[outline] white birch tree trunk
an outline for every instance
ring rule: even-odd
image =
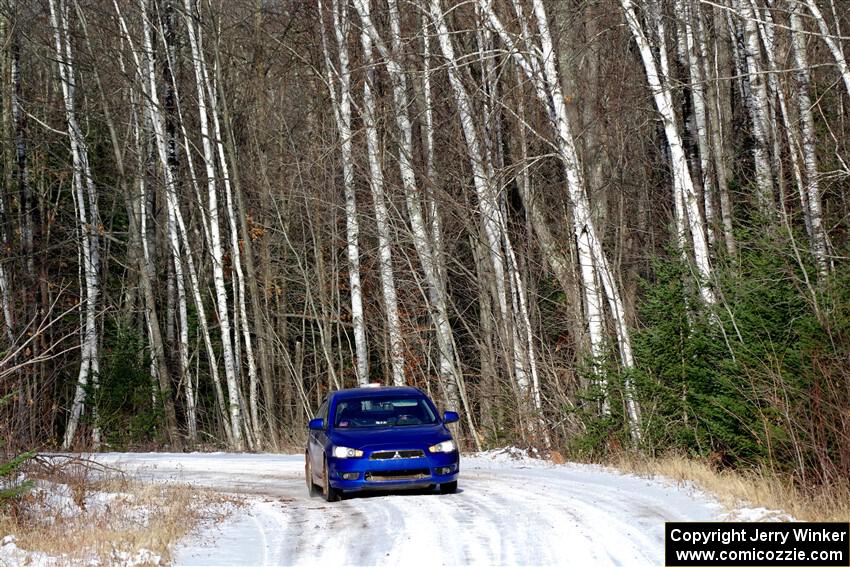
[[[435,159],[433,110],[431,80],[431,54],[429,20],[427,13],[423,13],[420,18],[421,26],[423,67],[422,71],[423,127],[427,181],[424,192],[429,223],[426,227],[431,240],[431,268],[436,279],[436,287],[431,289],[432,296],[431,303],[437,312],[438,349],[440,347],[440,372],[446,384],[448,403],[453,403],[453,396],[458,395],[463,404],[467,425],[477,451],[483,450],[473,415],[473,409],[469,400],[448,316],[448,301],[445,259],[443,247],[443,231],[440,211],[435,193],[439,182]],[[455,389],[451,384],[452,377],[457,385]],[[427,272],[423,260],[423,270]]]
[[[10,352],[15,342],[15,335],[10,283],[5,261],[0,261],[0,303],[2,303],[3,327],[5,339],[9,342],[6,346]],[[0,246],[3,252],[0,256],[5,260],[6,252],[11,250],[10,235],[9,209],[5,199],[5,191],[0,190]],[[21,111],[18,92],[20,81],[19,71],[17,71],[17,42],[12,38],[13,55],[12,60],[12,74],[11,105],[13,114]],[[5,44],[9,39],[7,32],[7,18],[3,17],[0,21],[0,40]],[[16,30],[10,32],[15,35]]]
[[[216,91],[209,73],[205,71],[203,74],[206,88],[209,98],[215,144],[222,175],[222,181],[225,197],[225,206],[230,234],[231,256],[237,284],[234,290],[234,321],[241,333],[244,342],[249,381],[249,407],[250,411],[249,444],[254,448],[261,448],[261,443],[258,395],[258,379],[254,352],[246,306],[246,284],[242,264],[238,225],[236,221],[237,210],[235,206],[228,163],[224,147],[218,110]],[[206,69],[205,57],[201,46],[199,33],[199,50],[202,69]],[[238,332],[234,336],[234,342],[239,343]],[[238,356],[237,361],[242,359]]]
[[[213,347],[206,310],[201,294],[200,282],[196,270],[189,236],[182,215],[181,210],[178,205],[173,211],[175,215],[176,226],[186,257],[191,295],[197,312],[200,333],[202,337],[207,355],[217,405],[229,445],[234,445],[233,432],[230,424],[229,411],[225,403],[218,366],[217,355]],[[190,182],[199,206],[198,211],[203,231],[204,241],[209,245],[212,240],[205,210],[203,206],[203,200],[193,160],[191,146],[182,113],[179,93],[173,72],[171,78],[173,84],[175,104],[181,129],[184,150]],[[169,64],[173,70],[175,63],[172,59]]]
[[[786,136],[788,140],[790,161],[801,202],[804,211],[808,211],[807,199],[805,195],[806,190],[800,165],[800,156],[801,146],[796,129],[789,114],[785,93],[779,84],[779,69],[776,61],[775,46],[774,24],[769,10],[765,10],[757,23],[758,32],[763,44],[768,66],[767,81],[770,105],[768,124],[773,147],[772,157],[772,168],[776,173],[779,190],[780,201],[784,215],[785,199],[784,180],[782,174],[782,164],[780,160],[779,131],[777,127],[775,117],[776,113],[774,104],[778,103]],[[811,235],[810,219],[808,215],[804,215],[807,233]]]
[[[15,344],[14,329],[14,322],[11,305],[11,291],[8,276],[4,262],[0,262],[0,302],[2,302],[3,325],[5,338],[8,342],[9,350]],[[0,245],[4,251],[10,249],[7,232],[5,228],[7,225],[8,214],[3,192],[0,190],[0,223],[4,223],[0,229]]]
[[[701,30],[701,22],[702,18],[699,3],[691,0],[679,0],[680,12],[684,20],[685,46],[690,83],[690,87],[699,156],[699,164],[701,177],[700,182],[703,192],[705,227],[709,245],[714,245],[715,212],[712,196],[715,192],[715,178],[711,163],[711,154],[708,131],[709,127],[705,87],[706,83],[703,74],[703,59],[705,55],[705,46]],[[699,37],[699,45],[695,36]]]
[[[8,342],[8,347],[10,350],[14,342],[14,323],[12,319],[11,298],[11,292],[9,286],[9,279],[6,270],[5,262],[0,261],[0,300],[3,319],[3,323],[4,335]],[[0,191],[0,246],[4,252],[0,257],[5,259],[5,251],[11,250],[9,240],[10,234],[6,227],[9,227],[8,210],[5,198],[5,191]],[[7,42],[7,18],[0,18],[0,41]]]
[[[442,53],[447,62],[446,68],[457,108],[470,162],[492,269],[496,300],[499,310],[503,341],[513,360],[514,380],[521,407],[529,403],[536,416],[520,415],[520,423],[529,424],[532,433],[539,432],[544,443],[548,443],[542,423],[542,400],[537,372],[534,342],[524,296],[525,288],[516,268],[516,261],[508,234],[506,213],[496,194],[492,153],[500,151],[498,142],[494,141],[492,149],[482,144],[473,118],[469,95],[461,79],[457,60],[439,0],[431,0],[430,12]],[[508,291],[510,291],[510,309],[508,305]],[[489,86],[492,91],[495,85],[492,81]]]
[[[197,313],[199,328],[208,357],[210,374],[213,382],[215,399],[228,443],[233,444],[232,434],[220,379],[216,353],[213,347],[205,307],[201,297],[200,287],[189,239],[180,208],[169,208],[169,212],[173,213],[177,232],[185,252],[192,297]],[[143,251],[142,264],[140,268],[144,288],[149,289],[150,284],[144,285],[144,279],[150,279],[149,254],[147,249],[146,228],[146,215],[144,183],[144,176],[140,174],[138,199],[141,204],[139,214],[141,225],[139,229]],[[191,181],[200,204],[202,202],[195,173],[187,136],[185,126],[182,128],[186,151],[186,157]],[[135,109],[138,104],[132,90],[130,103],[133,108],[133,130],[137,148],[141,148],[138,119]],[[119,8],[115,4],[120,24],[125,37],[129,38],[129,34]],[[194,395],[191,400],[187,399],[187,413],[194,410]],[[205,235],[209,234],[202,208],[200,212]],[[175,101],[180,115],[179,100],[175,84]],[[155,305],[152,292],[147,300],[150,305]],[[192,425],[196,420],[189,417],[189,431],[191,435]],[[152,334],[151,339],[152,344],[162,343]],[[142,149],[138,149],[139,160],[143,162]],[[134,57],[138,75],[139,63],[138,57]],[[123,63],[119,58],[122,72],[127,72]],[[155,306],[151,314],[156,315]],[[144,77],[141,84],[145,84]],[[117,137],[113,143],[117,144]],[[178,281],[178,295],[180,283]]]
[[[552,40],[545,8],[540,0],[533,0],[532,8],[537,24],[540,47],[531,47],[530,32],[518,2],[513,4],[520,21],[525,49],[518,49],[515,42],[487,2],[479,0],[479,5],[519,66],[532,82],[539,99],[546,110],[556,137],[556,144],[567,182],[567,189],[572,207],[572,217],[585,306],[585,315],[592,357],[597,364],[603,359],[605,343],[603,288],[614,323],[622,363],[626,369],[633,366],[631,343],[618,285],[614,279],[595,227],[583,179],[557,70]],[[636,443],[640,438],[639,411],[632,392],[632,385],[627,382],[625,388],[628,424],[633,439]],[[607,387],[604,378],[600,378],[600,385],[606,394],[602,412],[608,412]]]
[[[769,217],[774,211],[774,184],[772,175],[769,126],[770,107],[768,101],[767,87],[761,63],[762,59],[755,13],[749,0],[733,0],[742,18],[745,45],[744,54],[748,83],[750,87],[751,103],[749,107],[754,145],[753,152],[756,180],[756,203],[762,213]]]
[[[81,332],[81,363],[70,415],[63,440],[63,449],[68,449],[73,442],[86,399],[86,391],[90,382],[96,390],[99,370],[99,344],[97,332],[97,312],[100,293],[100,251],[98,199],[88,160],[88,150],[77,120],[75,106],[76,86],[69,32],[68,7],[63,0],[49,0],[50,16],[54,34],[55,46],[73,164],[73,191],[77,211],[83,263],[82,269],[85,283],[85,322]],[[100,435],[96,413],[92,407],[93,422],[92,441],[95,448],[99,445]]]
[[[480,70],[482,95],[480,115],[481,146],[487,173],[496,196],[499,229],[502,239],[507,290],[510,302],[510,316],[502,320],[501,324],[503,341],[512,354],[513,370],[520,407],[529,407],[531,364],[535,356],[533,351],[526,350],[529,345],[521,336],[525,333],[521,330],[524,320],[517,281],[514,275],[515,268],[506,210],[506,197],[500,176],[504,166],[502,120],[499,96],[499,81],[494,52],[494,36],[492,30],[484,25],[486,14],[477,4],[475,33],[478,63]],[[522,416],[526,420],[523,426],[529,430],[536,427],[534,419]]]
[[[663,122],[665,135],[670,153],[671,165],[674,181],[674,194],[678,194],[677,199],[681,199],[681,206],[687,221],[693,247],[694,260],[699,278],[698,287],[701,298],[707,305],[714,305],[715,297],[710,285],[711,274],[707,244],[703,228],[704,224],[685,153],[672,101],[672,96],[666,71],[662,75],[655,60],[648,40],[636,13],[632,0],[620,0],[627,22],[639,49],[655,104]],[[661,69],[667,70],[664,42],[659,45]],[[663,34],[659,32],[659,37],[663,39]]]
[[[392,262],[391,234],[389,217],[384,191],[381,152],[376,123],[373,90],[374,59],[372,51],[372,39],[368,30],[368,25],[363,25],[361,33],[361,42],[364,58],[366,76],[364,82],[363,103],[361,114],[367,142],[367,156],[369,167],[369,184],[374,206],[378,237],[379,269],[386,312],[387,328],[390,344],[390,354],[393,385],[402,386],[406,383],[404,370],[405,359]],[[369,21],[369,0],[357,0],[356,5],[363,22]]]
[[[740,98],[742,105],[748,113],[751,103],[749,84],[747,78],[747,70],[745,60],[745,45],[743,29],[743,25],[738,18],[733,19],[733,10],[728,10],[724,7],[723,12],[729,33],[734,71],[734,76],[738,78],[736,82]]]
[[[667,29],[665,19],[662,14],[658,0],[649,0],[646,5],[647,30],[644,34],[648,44],[654,39],[658,53],[656,75],[660,84],[666,84],[670,75],[670,69],[667,51]],[[684,196],[679,179],[675,172],[675,165],[673,166],[674,171],[673,182],[674,217],[676,230],[675,242],[684,262],[688,263],[687,245],[688,239],[687,214],[685,210]],[[679,149],[684,152],[684,143],[679,139]],[[670,112],[675,112],[672,107],[672,97],[670,97]],[[665,140],[667,135],[665,129]]]
[[[776,59],[775,27],[770,9],[766,7],[760,11],[757,0],[749,0],[758,20],[758,30],[764,46],[765,56],[768,62],[767,84],[768,100],[768,110],[767,119],[768,137],[772,149],[770,156],[775,186],[777,190],[780,207],[784,207],[787,200],[785,177],[783,173],[784,164],[781,159],[780,134],[777,124],[777,103],[780,108],[782,117],[786,126],[790,123],[784,91],[780,87]],[[765,3],[770,5],[770,0]],[[795,147],[800,147],[797,143]]]
[[[818,26],[821,37],[826,44],[835,61],[836,66],[847,92],[848,97],[850,97],[850,70],[840,42],[838,39],[830,30],[823,15],[818,6],[816,0],[804,0],[806,5]],[[792,4],[796,1],[792,0]]]
[[[197,439],[197,411],[195,399],[194,382],[189,363],[189,325],[184,270],[182,258],[179,253],[179,238],[175,211],[169,206],[167,225],[169,246],[175,275],[178,335],[177,335],[179,383],[184,387],[187,435],[190,443],[195,443]],[[176,199],[167,199],[177,207]]]
[[[141,0],[141,8],[143,27],[143,45],[145,58],[142,71],[146,71],[146,75],[142,77],[144,85],[148,85],[143,90],[150,123],[153,128],[158,157],[165,181],[166,206],[167,210],[167,237],[176,287],[178,337],[177,335],[179,379],[179,383],[183,384],[186,398],[187,431],[190,442],[195,442],[197,435],[197,421],[193,383],[189,368],[188,315],[186,301],[184,273],[177,224],[177,216],[179,209],[176,186],[176,173],[173,167],[165,131],[165,122],[159,98],[153,62],[153,47],[151,43],[151,32],[146,0]],[[166,381],[168,388],[161,393],[166,399],[167,413],[172,414],[170,387],[170,377]],[[132,46],[132,41],[125,26],[126,37]],[[172,427],[176,427],[176,415],[173,419]]]
[[[585,317],[581,311],[582,305],[581,292],[574,277],[572,262],[562,248],[566,245],[561,244],[550,228],[540,198],[533,191],[529,169],[526,165],[521,171],[518,187],[529,222],[537,238],[541,253],[561,287],[568,305],[571,320],[581,323],[572,330],[579,342],[587,342],[587,333]],[[521,96],[517,98],[517,112],[519,123],[519,140],[521,164],[529,163],[528,150],[525,105]],[[517,69],[518,82],[522,80],[521,70]]]
[[[392,82],[394,110],[398,132],[398,159],[401,178],[416,251],[425,276],[431,308],[431,318],[435,327],[438,346],[440,375],[446,388],[449,402],[454,408],[458,402],[458,393],[462,386],[462,380],[455,366],[455,355],[451,329],[449,323],[445,286],[435,260],[435,239],[442,237],[433,230],[439,231],[439,212],[436,206],[436,201],[432,199],[431,216],[434,227],[429,231],[423,214],[420,193],[417,187],[412,161],[414,153],[412,127],[408,112],[407,75],[401,63],[402,57],[400,14],[396,0],[388,1],[392,39],[390,51],[380,38],[368,11],[368,0],[355,0],[355,5],[363,25],[364,33],[368,33],[384,59]],[[433,138],[430,103],[430,77],[425,77],[426,117],[425,132],[429,175],[434,175],[433,152]],[[431,69],[426,69],[427,76]]]
[[[239,388],[227,296],[224,278],[223,253],[221,240],[215,168],[215,158],[212,147],[205,90],[206,74],[200,52],[200,44],[195,28],[195,13],[191,0],[184,0],[185,18],[191,51],[198,101],[198,109],[204,159],[207,178],[208,198],[207,205],[214,284],[221,330],[222,347],[229,402],[230,424],[235,449],[239,450],[243,449],[243,422]]]
[[[505,273],[505,261],[502,243],[503,236],[501,214],[491,176],[488,172],[489,164],[485,162],[484,153],[472,114],[472,107],[468,93],[461,79],[458,64],[439,0],[431,0],[429,10],[443,56],[446,60],[446,69],[454,98],[457,106],[473,177],[473,182],[477,198],[496,288],[495,297],[499,309],[500,319],[505,333],[510,333],[511,314],[508,307]],[[504,339],[510,342],[510,334]]]
[[[796,70],[795,75],[797,86],[797,102],[802,134],[802,150],[805,173],[805,197],[801,203],[811,231],[812,252],[817,264],[820,278],[827,276],[830,264],[827,255],[827,240],[822,217],[822,208],[816,152],[816,138],[810,91],[810,76],[805,37],[799,11],[799,4],[793,0],[790,6],[791,49]]]
[[[581,235],[586,235],[591,251],[591,258],[605,290],[618,341],[622,364],[627,370],[634,366],[630,338],[625,319],[625,313],[619,291],[619,286],[615,280],[594,225],[577,155],[559,79],[555,64],[555,55],[546,15],[542,0],[533,0],[533,10],[537,21],[541,44],[542,70],[551,92],[562,160],[565,168],[576,221],[576,230],[581,230]],[[624,393],[628,426],[633,440],[636,444],[641,438],[638,406],[635,400],[632,385],[627,376],[624,386]]]
[[[135,74],[141,82],[144,105],[148,123],[153,131],[155,144],[164,179],[167,212],[166,235],[176,286],[178,325],[178,362],[180,370],[180,382],[185,383],[187,400],[187,429],[191,441],[195,441],[197,430],[193,386],[189,372],[188,341],[188,319],[185,296],[184,275],[177,226],[177,220],[180,212],[176,194],[175,173],[167,156],[164,120],[160,106],[154,68],[147,0],[140,0],[143,29],[142,58],[140,58],[117,2],[113,2],[123,37],[130,47],[135,65]],[[152,354],[152,367],[158,378],[164,405],[169,436],[174,445],[179,445],[176,414],[171,393],[171,378],[165,363],[165,354],[156,313],[156,302],[149,284],[144,282],[147,320]],[[143,255],[142,277],[151,281],[154,277],[147,236],[147,214],[140,125],[135,112],[136,96],[131,92],[131,104],[134,109],[133,133],[139,155],[139,200],[140,236]],[[122,71],[127,72],[122,60],[121,65]]]
[[[174,212],[184,250],[186,254],[190,285],[194,303],[197,313],[200,333],[203,338],[214,388],[215,397],[228,441],[232,446],[237,446],[233,434],[233,428],[230,422],[230,416],[224,400],[224,395],[220,378],[217,357],[212,342],[207,315],[201,294],[201,289],[190,246],[190,239],[183,219],[179,209]]]
[[[438,182],[434,145],[434,128],[431,77],[432,72],[431,61],[430,33],[427,14],[421,14],[421,23],[423,72],[422,70],[423,128],[426,165],[426,173],[428,180],[425,191],[432,248],[434,268],[441,283],[445,284],[445,269],[443,253],[441,217],[435,194],[435,187]]]
[[[338,51],[339,67],[335,73],[330,57],[330,53],[326,37],[321,0],[319,0],[319,9],[326,78],[338,131],[341,149],[341,158],[345,199],[347,253],[353,330],[355,342],[355,366],[358,385],[363,386],[369,382],[369,365],[362,297],[359,251],[359,224],[354,185],[354,170],[352,153],[351,110],[351,82],[347,44],[350,24],[346,0],[332,0],[333,25]],[[339,82],[339,95],[335,86],[337,78]]]
[[[4,264],[0,264],[0,302],[2,302],[2,311],[4,319],[4,333],[10,347],[15,343],[13,327],[13,322],[11,306],[11,291],[9,285],[9,279]],[[5,218],[4,209],[5,203],[0,195],[0,219]],[[7,240],[4,233],[0,240],[0,244],[5,248],[7,245]]]
[[[527,303],[527,290],[520,273],[518,261],[510,241],[506,239],[507,267],[512,296],[514,316],[519,319],[513,326],[513,341],[515,352],[515,358],[527,366],[527,375],[524,366],[522,374],[518,374],[517,379],[520,388],[520,392],[531,396],[531,401],[537,417],[531,418],[531,431],[543,444],[547,448],[551,446],[551,442],[544,419],[541,386],[538,370],[534,333],[531,324]]]

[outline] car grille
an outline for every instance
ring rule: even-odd
[[[416,480],[430,477],[430,473],[429,469],[403,469],[405,470],[383,471],[373,471],[365,473],[365,481],[386,481],[409,480]]]
[[[396,459],[417,458],[424,457],[424,451],[416,449],[418,450],[402,450],[376,451],[371,454],[370,459],[375,460],[387,460]]]

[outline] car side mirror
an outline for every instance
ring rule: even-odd
[[[323,418],[317,418],[311,419],[308,423],[308,428],[311,430],[323,430],[325,426]]]
[[[444,412],[443,420],[446,424],[458,422],[459,420],[459,413],[452,411]]]

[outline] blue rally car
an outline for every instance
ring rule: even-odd
[[[410,387],[365,387],[332,392],[321,406],[316,417],[309,422],[309,436],[305,456],[305,473],[307,486],[311,496],[321,493],[327,501],[339,500],[343,492],[382,489],[428,488],[438,485],[441,493],[456,492],[459,469],[458,449],[446,424],[458,421],[457,412],[447,411],[441,417],[433,403],[421,390]]]

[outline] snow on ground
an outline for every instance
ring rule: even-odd
[[[732,519],[720,505],[695,489],[668,481],[627,475],[598,466],[574,464],[556,465],[511,447],[462,457],[459,492],[450,496],[426,492],[361,495],[330,504],[306,494],[302,455],[210,453],[174,454],[102,454],[97,460],[123,469],[144,480],[187,483],[245,496],[246,505],[218,524],[208,525],[180,544],[173,555],[176,565],[373,565],[403,562],[414,565],[663,565],[663,522]]]
[[[81,521],[89,521],[109,512],[110,507],[119,506],[127,512],[120,517],[121,525],[111,526],[117,529],[123,527],[128,529],[137,524],[145,524],[151,511],[143,507],[121,506],[134,500],[134,494],[115,492],[89,491],[76,494],[71,486],[62,483],[37,480],[27,495],[28,507],[38,522],[45,525],[77,518]],[[95,556],[81,558],[71,558],[66,555],[54,556],[47,553],[21,548],[16,537],[12,535],[5,535],[0,540],[0,567],[24,566],[33,567],[51,567],[69,565],[77,565],[89,567],[99,567],[104,563]],[[162,558],[146,548],[133,553],[114,549],[108,564],[126,567],[160,565]]]
[[[794,522],[798,520],[782,510],[773,510],[762,507],[748,507],[744,506],[735,509],[721,515],[720,519],[724,521],[749,522],[764,522],[768,521],[775,522]]]
[[[213,522],[230,514],[239,507],[238,498],[224,498],[212,491],[188,490],[176,483],[148,485],[125,481],[117,470],[109,470],[75,464],[71,458],[72,465],[50,472],[50,478],[17,479],[18,485],[27,480],[33,481],[15,506],[16,518],[1,524],[10,531],[0,531],[0,567],[32,566],[37,567],[104,567],[108,566],[145,567],[165,564],[167,559],[160,554],[170,542],[184,534],[201,521]],[[45,474],[37,468],[34,474]]]
[[[37,506],[39,519],[41,522],[50,523],[66,518],[78,516],[84,512],[95,515],[103,512],[112,504],[129,503],[134,499],[134,495],[126,493],[115,492],[85,491],[75,495],[73,488],[67,484],[38,480],[33,488],[27,493],[28,499]],[[136,522],[137,518],[132,518],[128,521]]]
[[[19,548],[15,536],[7,535],[0,540],[0,567],[56,567],[70,565],[85,567],[101,567],[105,564],[94,557],[82,561],[69,558],[67,555],[53,556],[46,553]],[[111,566],[132,567],[147,567],[160,565],[162,560],[160,556],[145,548],[133,553],[118,550],[114,550],[107,565]]]
[[[17,541],[15,537],[11,535],[7,535],[0,540],[0,566],[13,566],[24,565],[32,567],[45,567],[56,563],[57,558],[52,558],[45,554],[22,549],[17,546]]]
[[[175,565],[373,565],[402,562],[414,565],[663,565],[663,522],[719,520],[758,521],[794,520],[780,511],[743,507],[729,511],[690,484],[624,474],[606,467],[571,463],[556,465],[525,450],[509,447],[462,457],[459,493],[447,496],[425,491],[357,495],[332,504],[307,496],[301,455],[212,453],[112,453],[92,455],[99,462],[122,469],[138,480],[196,485],[241,497],[245,506],[231,506],[229,516],[216,522],[208,521],[177,546],[172,558]],[[81,510],[68,485],[41,482],[35,489],[39,501],[57,517],[77,515]],[[62,559],[20,549],[12,535],[0,540],[0,565],[54,565]],[[133,495],[97,492],[86,494],[84,508],[90,511]],[[159,557],[114,555],[110,565],[158,564]]]

